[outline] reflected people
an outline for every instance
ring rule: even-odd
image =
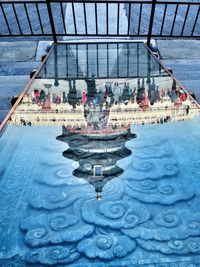
[[[115,127],[110,127],[108,122],[110,109],[114,102],[114,95],[112,91],[112,87],[110,83],[106,83],[104,89],[97,92],[95,81],[92,77],[92,79],[86,79],[85,81],[87,85],[87,91],[83,91],[81,101],[84,108],[84,116],[86,123],[86,125],[82,127],[73,129],[73,128],[65,126],[62,127],[62,135],[58,136],[57,139],[68,144],[69,148],[63,152],[63,156],[67,158],[79,162],[79,167],[73,171],[73,175],[78,178],[82,178],[94,186],[96,194],[96,199],[99,200],[102,198],[102,191],[105,184],[112,179],[117,177],[123,173],[123,170],[117,165],[117,161],[130,155],[131,155],[131,151],[125,145],[126,142],[136,137],[136,135],[131,132],[129,127],[127,128],[118,129]],[[74,82],[72,87],[70,82],[68,98],[69,104],[72,104],[73,96],[78,101]],[[125,84],[121,98],[124,100],[130,100],[130,91],[129,86]],[[126,99],[122,98],[126,95]],[[69,96],[71,97],[69,101]]]

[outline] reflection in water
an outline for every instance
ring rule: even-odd
[[[63,82],[62,87],[55,89],[52,84],[48,84],[40,80],[33,83],[31,90],[27,93],[11,118],[11,123],[15,124],[32,125],[62,125],[73,128],[82,128],[82,131],[89,132],[100,129],[126,127],[132,124],[161,123],[171,121],[179,121],[193,118],[194,115],[198,114],[198,108],[195,102],[173,81],[169,78],[166,80],[158,79],[151,77],[147,85],[147,79],[135,79],[127,81],[123,79],[116,80],[108,80],[104,81],[86,77],[85,80],[69,80]]]
[[[61,136],[57,137],[58,140],[68,143],[69,149],[63,152],[63,156],[79,162],[79,167],[74,172],[74,176],[82,178],[93,184],[97,193],[97,198],[101,198],[100,194],[105,183],[114,177],[118,176],[124,171],[117,166],[117,161],[132,154],[125,146],[125,142],[137,136],[129,132],[132,124],[142,124],[166,123],[193,118],[198,112],[196,104],[190,96],[180,88],[172,78],[161,69],[159,65],[142,44],[133,44],[85,45],[58,45],[46,63],[45,67],[35,80],[12,116],[11,123],[19,125],[57,125],[62,126],[63,131]]]
[[[69,159],[75,160],[79,162],[79,166],[75,171],[74,169],[73,175],[79,178],[82,178],[87,181],[94,186],[97,194],[96,198],[101,200],[101,194],[103,187],[107,182],[116,177],[122,174],[123,170],[117,166],[117,161],[130,155],[131,152],[125,145],[126,142],[136,137],[136,135],[131,133],[129,129],[125,131],[114,133],[110,133],[102,134],[100,133],[95,135],[91,134],[85,135],[80,133],[76,133],[70,132],[67,128],[63,127],[63,134],[57,137],[58,140],[65,142],[69,145],[69,148],[63,152],[63,156]]]
[[[159,266],[165,261],[169,265],[177,264],[181,266],[198,260],[200,237],[200,219],[198,195],[199,181],[199,146],[198,142],[199,122],[198,118],[186,123],[172,123],[195,117],[198,112],[196,103],[167,74],[160,71],[157,63],[142,49],[134,57],[134,44],[128,54],[127,44],[118,45],[117,58],[114,49],[110,49],[101,51],[97,51],[88,44],[88,57],[84,60],[84,48],[81,56],[78,46],[69,45],[63,52],[64,45],[58,45],[58,71],[54,62],[54,53],[49,58],[45,72],[35,80],[12,116],[10,123],[27,127],[7,127],[1,138],[1,204],[0,208],[1,218],[0,226],[1,252],[0,259],[6,260],[4,266],[16,265],[21,266],[62,266],[66,265],[75,266],[131,266],[140,263]],[[144,127],[135,127],[134,124],[151,124],[157,123],[166,125]],[[96,189],[97,199],[101,199],[102,190],[106,197],[99,201],[95,201],[92,186]],[[68,55],[68,64],[62,63],[67,49]],[[126,146],[126,141],[132,140],[128,147],[134,147],[134,154]],[[94,65],[93,55],[98,54],[98,64]],[[140,133],[139,139],[129,130]],[[71,164],[74,160],[80,164]]]
[[[56,139],[68,143],[69,148],[63,152],[63,156],[78,162],[79,166],[73,173],[76,177],[85,179],[94,186],[97,194],[97,199],[101,198],[102,188],[107,181],[122,174],[123,170],[117,166],[117,161],[130,155],[131,151],[125,147],[125,142],[137,136],[129,131],[132,124],[166,123],[193,118],[198,112],[196,105],[187,93],[183,91],[169,75],[165,73],[141,44],[126,44],[118,45],[114,44],[102,45],[87,44],[84,50],[84,45],[65,45],[57,46],[47,62],[45,68],[36,79],[11,118],[11,123],[26,125],[61,125],[64,132]]]
[[[126,128],[133,124],[160,123],[172,121],[179,121],[193,118],[198,112],[198,107],[191,97],[167,74],[151,56],[143,44],[138,43],[122,44],[83,44],[77,45],[61,44],[57,45],[40,74],[34,81],[20,104],[17,108],[11,119],[11,123],[19,125],[59,125],[73,128],[73,130],[81,128],[86,133],[101,129],[105,132],[109,128],[117,129],[125,127]]]

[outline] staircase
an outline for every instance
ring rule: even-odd
[[[10,108],[10,103],[13,96],[19,95],[29,81],[29,76],[31,71],[39,66],[41,62],[37,58],[37,46],[38,46],[37,42],[32,42],[0,42],[0,123],[7,113]]]
[[[171,68],[175,76],[187,90],[192,92],[195,94],[197,102],[200,103],[200,40],[160,40],[156,42],[159,49],[161,55],[162,63],[167,67]]]
[[[175,76],[181,83],[184,87],[195,94],[196,98],[199,104],[200,102],[200,60],[191,62],[183,60],[175,61],[166,60],[165,62],[164,60],[164,65],[169,66],[173,71],[173,73]]]

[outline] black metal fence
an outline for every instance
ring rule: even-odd
[[[149,44],[152,37],[178,38],[182,37],[193,38],[200,38],[200,2],[164,1],[159,1],[155,0],[149,1],[141,0],[137,1],[95,0],[46,0],[26,1],[21,0],[17,1],[0,1],[0,37],[28,37],[32,36],[43,37],[52,37],[55,43],[58,37],[80,36],[85,37],[91,36],[104,37],[143,37],[147,38],[147,44]]]

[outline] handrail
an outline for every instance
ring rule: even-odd
[[[127,3],[148,4],[152,4],[152,0],[118,0],[120,1],[114,0],[50,0],[51,3],[69,2],[70,4],[71,2],[78,3],[84,3],[82,2],[89,3],[94,3],[92,2],[101,3]],[[161,4],[163,5],[168,4],[177,5],[175,4],[189,5],[187,4],[194,5],[198,5],[199,3],[199,1],[185,1],[183,2],[182,0],[176,1],[172,1],[168,0],[166,1],[156,0],[156,4]],[[25,3],[29,4],[38,3],[43,3],[43,4],[47,1],[45,0],[8,0],[6,1],[4,0],[0,2],[2,4],[12,4],[10,3],[21,4]]]
[[[41,38],[48,37],[52,37],[55,43],[59,37],[79,36],[82,37],[87,37],[91,36],[96,37],[142,37],[147,38],[147,43],[149,47],[152,38],[200,38],[200,32],[197,26],[200,19],[200,2],[187,1],[185,2],[180,1],[138,0],[52,0],[26,0],[18,1],[5,0],[0,2],[0,20],[1,24],[0,33],[0,37],[28,37],[36,36]],[[180,17],[180,13],[181,8],[183,11]],[[171,17],[167,16],[170,11]],[[156,14],[159,10],[159,16]]]

